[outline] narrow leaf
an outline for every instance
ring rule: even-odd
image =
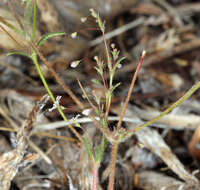
[[[11,51],[6,54],[7,56],[14,55],[21,55],[27,57],[31,59],[31,57],[29,55],[22,51]]]
[[[101,68],[95,67],[94,67],[99,74],[99,75],[103,75],[103,70]]]
[[[104,87],[103,86],[100,81],[96,79],[92,79],[91,81],[95,84],[100,87]]]
[[[115,89],[121,84],[119,83],[116,84],[110,89],[111,95]]]
[[[94,158],[92,153],[92,149],[90,144],[87,138],[83,137],[83,142],[85,146],[87,153],[90,159],[94,161]]]
[[[43,36],[42,37],[37,44],[38,49],[44,42],[50,38],[57,36],[65,35],[65,32],[53,32],[46,34]]]
[[[95,146],[95,154],[97,163],[100,164],[101,161],[103,156],[104,150],[104,148],[103,150],[101,146],[97,146],[96,148]]]
[[[125,58],[126,57],[123,57],[119,59],[116,63],[113,68],[113,72],[115,72],[119,65]]]

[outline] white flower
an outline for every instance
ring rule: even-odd
[[[115,44],[113,42],[111,45],[112,50],[113,49],[115,48]]]
[[[94,59],[97,63],[98,61],[98,56],[94,56]]]
[[[71,38],[75,39],[77,36],[77,32],[73,32],[72,34],[71,32]]]
[[[70,66],[73,68],[76,68],[79,64],[81,61],[82,60],[78,60],[71,62]]]
[[[82,17],[81,20],[82,23],[85,23],[87,21],[87,17]]]
[[[117,69],[118,67],[118,69],[122,67],[122,64],[118,64]]]
[[[88,116],[91,112],[93,110],[89,109],[86,109],[82,111],[82,114],[86,116]]]

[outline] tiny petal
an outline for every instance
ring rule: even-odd
[[[82,23],[85,23],[87,21],[87,17],[82,17],[81,20]]]
[[[81,61],[82,60],[78,60],[71,62],[70,66],[73,68],[76,68],[79,64]]]
[[[115,44],[113,42],[111,45],[112,50],[113,49],[115,48]]]
[[[94,59],[97,63],[98,61],[98,56],[94,56]]]
[[[117,69],[118,67],[118,69],[122,67],[122,64],[118,64]]]
[[[73,32],[72,34],[71,32],[71,36],[74,40],[77,36],[77,32]]]
[[[142,55],[142,57],[145,57],[146,53],[146,50],[143,50]]]
[[[91,112],[93,110],[89,109],[86,109],[82,111],[82,114],[86,116],[88,116]]]
[[[75,120],[79,118],[79,117],[82,115],[78,114],[73,118]]]
[[[62,96],[58,96],[57,95],[56,100],[54,103],[52,108],[49,108],[49,112],[51,112],[55,109],[56,109],[59,104],[60,100]]]

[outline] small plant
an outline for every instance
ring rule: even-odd
[[[108,190],[113,190],[114,184],[115,169],[118,146],[120,143],[125,141],[133,135],[138,130],[150,125],[159,119],[181,103],[200,87],[200,81],[196,84],[181,98],[158,116],[142,125],[137,127],[133,130],[124,130],[121,126],[130,97],[138,74],[146,53],[147,52],[143,51],[137,67],[132,79],[128,93],[120,115],[120,118],[116,126],[112,127],[115,129],[111,130],[108,128],[109,123],[108,118],[110,110],[112,97],[114,91],[121,83],[114,84],[114,76],[117,69],[121,67],[121,63],[125,58],[119,58],[120,51],[111,43],[111,52],[109,47],[107,44],[105,36],[105,22],[102,21],[98,13],[94,9],[90,9],[91,15],[96,21],[104,39],[104,42],[107,58],[106,62],[95,56],[96,66],[95,68],[101,80],[93,79],[92,82],[103,90],[104,95],[102,96],[95,92],[93,93],[94,103],[90,100],[80,81],[78,80],[79,85],[82,91],[84,96],[88,101],[91,107],[90,109],[85,109],[84,105],[78,100],[71,90],[67,87],[40,52],[38,48],[48,39],[56,36],[65,35],[65,32],[55,32],[46,34],[38,41],[36,37],[36,23],[37,9],[36,0],[25,0],[25,10],[23,27],[19,29],[10,24],[4,19],[0,17],[0,22],[13,30],[21,36],[21,39],[25,41],[29,44],[30,48],[25,47],[29,50],[28,52],[22,51],[13,51],[8,53],[8,55],[19,54],[30,58],[34,64],[44,86],[54,104],[54,108],[58,110],[64,121],[69,122],[63,111],[62,106],[59,105],[59,101],[60,97],[55,98],[48,85],[41,71],[38,61],[38,56],[49,69],[55,78],[56,80],[71,97],[80,108],[83,114],[91,118],[94,124],[102,133],[101,143],[93,148],[91,145],[92,144],[86,136],[82,136],[76,131],[72,125],[69,125],[70,130],[73,132],[84,146],[89,158],[93,163],[93,190],[97,190],[98,178],[98,170],[102,161],[105,148],[109,142],[112,146],[110,165],[110,172]],[[75,68],[80,62],[79,60],[72,63],[71,66]],[[105,73],[109,73],[109,79],[105,80]],[[76,37],[77,33],[71,33],[71,37]],[[6,29],[0,24],[0,28],[6,32]],[[32,31],[28,32],[31,24]],[[75,123],[79,128],[80,126],[75,120]]]
[[[96,108],[94,104],[92,104],[89,98],[85,92],[79,81],[79,84],[85,96],[98,117],[99,117],[102,125],[107,129],[102,131],[103,134],[102,139],[102,146],[98,147],[95,152],[97,156],[96,159],[92,151],[92,149],[87,140],[85,140],[85,146],[87,150],[89,157],[95,162],[97,167],[94,170],[94,183],[93,190],[96,190],[97,176],[97,171],[101,161],[105,146],[104,145],[105,137],[108,142],[112,145],[112,149],[110,163],[110,168],[109,183],[107,189],[112,190],[114,189],[114,181],[116,161],[118,146],[120,143],[125,141],[129,138],[139,130],[150,125],[168,113],[180,104],[192,94],[200,87],[200,82],[194,85],[186,94],[164,111],[159,115],[151,120],[137,127],[133,130],[124,130],[121,126],[126,109],[138,74],[146,53],[147,52],[143,51],[141,56],[137,67],[132,79],[126,99],[120,115],[120,119],[112,132],[108,128],[108,117],[111,104],[112,95],[114,91],[121,83],[113,84],[113,80],[115,73],[116,69],[120,67],[121,63],[125,58],[123,57],[119,59],[119,54],[120,52],[116,49],[114,44],[111,44],[111,55],[106,41],[105,34],[105,22],[103,22],[98,14],[92,9],[90,9],[91,14],[93,18],[95,18],[97,24],[103,36],[105,48],[107,56],[107,62],[106,64],[96,56],[94,58],[97,64],[95,68],[97,72],[100,75],[101,81],[94,79],[91,81],[100,87],[104,89],[105,97],[105,101],[103,101],[102,98],[94,93],[94,98],[96,102],[97,106]],[[106,81],[103,74],[107,71],[109,74],[109,82]],[[105,102],[105,105],[101,103]]]

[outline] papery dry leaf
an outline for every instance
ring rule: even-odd
[[[138,174],[138,182],[139,182],[137,186],[145,190],[190,190],[199,190],[199,187],[197,183],[197,185],[191,184],[187,184],[168,176],[152,171],[143,171]]]
[[[40,104],[44,102],[47,98],[47,96],[46,96],[41,99],[41,101],[36,104],[31,111],[28,116],[21,129],[18,131],[17,136],[16,148],[15,149],[0,156],[0,189],[4,190],[8,190],[11,182],[17,173],[20,167],[26,162],[34,161],[38,157],[34,154],[31,156],[27,156],[25,157],[26,150],[28,145],[28,140],[31,134],[33,128],[33,124],[36,118],[37,114],[40,110]]]
[[[137,136],[139,141],[147,148],[162,159],[173,172],[175,173],[182,179],[188,183],[198,183],[198,181],[196,177],[195,177],[186,170],[185,169],[183,165],[178,159],[175,154],[173,154],[169,146],[165,143],[163,139],[158,133],[156,130],[153,130],[147,127],[147,128],[141,130],[136,133]]]
[[[17,49],[19,48],[19,44],[15,44],[17,43],[1,28],[0,29],[0,47],[6,51],[13,49]],[[10,11],[6,10],[7,9],[0,8],[0,18],[11,24],[17,28],[20,28],[20,26],[17,22],[15,18]],[[23,41],[21,37],[16,32],[12,30],[7,26],[0,21],[0,26],[4,28],[17,42],[20,42],[21,46],[26,46],[25,40]]]

